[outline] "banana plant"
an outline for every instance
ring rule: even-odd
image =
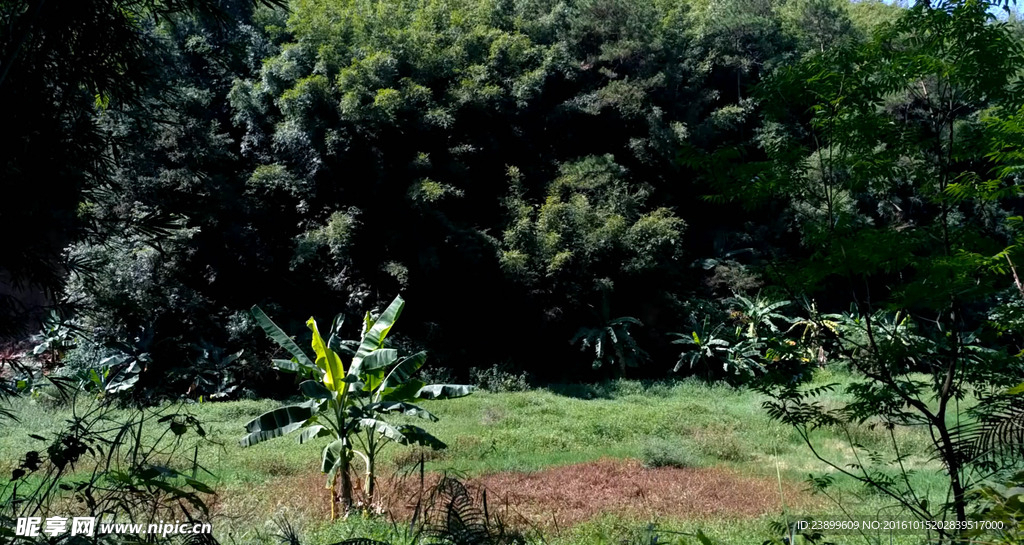
[[[76,347],[76,336],[74,328],[67,323],[56,310],[52,310],[43,322],[43,329],[39,334],[32,337],[33,341],[37,343],[32,351],[33,355],[42,357],[47,365],[55,366],[61,362],[68,351]]]
[[[570,342],[574,345],[579,343],[582,351],[592,348],[595,356],[592,366],[596,369],[606,364],[618,364],[620,376],[625,376],[627,367],[638,367],[640,363],[648,358],[647,353],[640,348],[629,329],[631,325],[642,326],[640,321],[633,317],[625,316],[609,320],[600,327],[586,328],[580,328]]]
[[[722,368],[727,371],[728,365],[726,357],[731,343],[720,336],[723,329],[721,324],[709,330],[707,317],[703,322],[695,324],[694,330],[690,334],[680,333],[669,333],[678,338],[671,343],[685,346],[672,372],[680,372],[687,363],[692,370],[703,366],[703,371],[709,371],[711,367],[720,360],[726,361]]]
[[[618,364],[620,377],[625,377],[628,367],[637,367],[649,359],[649,355],[639,347],[630,330],[631,326],[642,327],[642,323],[634,317],[626,316],[611,318],[609,295],[606,290],[602,295],[601,309],[597,316],[599,325],[595,327],[581,327],[570,341],[572,345],[579,344],[582,352],[592,348],[595,357],[592,364],[595,370],[607,364],[611,365]]]
[[[306,401],[272,410],[249,422],[240,444],[245,447],[297,431],[299,444],[320,436],[332,438],[321,453],[321,469],[327,476],[327,486],[331,491],[331,518],[337,518],[337,483],[341,481],[341,502],[346,510],[352,506],[352,484],[349,473],[352,462],[358,456],[365,466],[365,490],[369,500],[373,500],[377,454],[391,443],[424,445],[434,449],[446,448],[445,444],[422,428],[409,424],[393,424],[387,421],[387,416],[396,414],[436,421],[437,417],[415,404],[423,400],[461,397],[472,393],[472,386],[440,384],[428,385],[413,377],[426,361],[425,351],[401,358],[397,350],[386,347],[385,341],[405,305],[400,295],[378,317],[367,313],[363,321],[361,337],[358,341],[344,341],[340,335],[344,321],[341,315],[335,318],[328,339],[324,340],[313,317],[305,323],[313,335],[311,344],[315,357],[311,358],[257,306],[251,310],[259,324],[270,337],[293,356],[291,360],[273,360],[278,369],[310,377],[298,386]],[[350,358],[346,371],[341,354]]]
[[[773,333],[778,333],[779,329],[775,323],[776,320],[786,323],[792,323],[792,319],[777,311],[792,303],[787,300],[775,300],[757,295],[754,300],[735,293],[732,300],[738,307],[736,313],[743,325],[743,334],[750,339],[757,339],[760,335],[762,326],[766,327]]]

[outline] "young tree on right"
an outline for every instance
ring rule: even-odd
[[[974,485],[1011,469],[1022,447],[1021,426],[1000,425],[1023,414],[1021,396],[1008,391],[1024,378],[1019,328],[1022,293],[1015,266],[1020,260],[1020,145],[1024,140],[1020,74],[1024,68],[1021,46],[1008,25],[993,19],[991,1],[919,2],[863,41],[832,44],[777,72],[761,86],[759,98],[767,118],[757,138],[767,157],[755,175],[722,183],[749,206],[783,209],[796,237],[787,258],[769,269],[770,276],[795,298],[808,295],[824,307],[851,309],[843,314],[822,315],[819,330],[830,331],[830,360],[847,366],[857,379],[847,390],[850,402],[838,407],[821,403],[817,397],[835,386],[809,384],[815,360],[796,356],[807,351],[791,342],[778,342],[768,352],[768,375],[759,387],[772,398],[765,404],[772,416],[793,425],[819,459],[813,436],[821,427],[883,426],[894,439],[885,454],[850,441],[855,463],[823,459],[837,470],[889,496],[920,519],[968,521]],[[893,431],[900,426],[924,426],[930,433],[932,451],[949,475],[946,502],[928,501],[904,471],[885,471],[884,466],[903,468],[905,457]],[[961,530],[939,531],[940,540],[965,540]]]

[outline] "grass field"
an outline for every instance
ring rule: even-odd
[[[846,518],[827,497],[809,494],[804,483],[809,474],[829,474],[829,467],[814,459],[795,431],[766,417],[760,396],[750,391],[692,381],[645,383],[625,381],[598,385],[566,385],[515,393],[478,392],[466,398],[424,404],[441,420],[427,426],[450,447],[437,453],[395,446],[387,450],[382,482],[383,498],[400,492],[394,474],[409,470],[422,459],[427,473],[447,472],[488,488],[491,500],[526,528],[544,535],[547,544],[621,543],[628,538],[642,540],[648,524],[657,524],[663,539],[700,530],[721,543],[760,543],[772,535],[771,524],[793,516]],[[285,518],[304,535],[303,544],[329,544],[355,535],[401,541],[401,530],[388,515],[354,515],[343,521],[327,522],[328,497],[319,468],[319,454],[326,440],[300,445],[286,437],[242,449],[237,443],[246,421],[281,403],[269,399],[185,405],[183,409],[199,418],[207,432],[206,440],[190,439],[183,451],[197,454],[197,462],[209,471],[204,480],[217,491],[215,528],[226,543],[257,543],[278,531],[277,522]],[[33,442],[27,434],[49,435],[59,430],[70,409],[29,402],[15,406],[21,423],[0,428],[0,462],[8,472]],[[928,457],[924,431],[898,428],[894,436],[914,473],[915,487],[941,500],[945,492],[940,467]],[[824,430],[817,446],[832,459],[854,462],[850,442],[883,448],[893,440],[887,433],[863,427],[848,436]],[[892,502],[839,475],[830,492],[850,513],[873,514],[886,509]],[[844,382],[847,378],[822,372],[818,382]],[[867,543],[863,537],[840,536],[834,542]],[[400,498],[393,497],[392,514],[401,518]]]

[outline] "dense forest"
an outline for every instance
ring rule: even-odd
[[[273,380],[269,345],[248,312],[256,303],[295,334],[309,315],[357,317],[400,294],[411,303],[399,343],[430,350],[436,363],[458,376],[495,365],[542,380],[739,372],[757,367],[750,356],[772,348],[754,343],[725,355],[706,345],[676,366],[681,343],[719,336],[734,350],[782,311],[791,321],[830,313],[900,311],[944,331],[974,332],[990,347],[1010,355],[1019,352],[1017,258],[1021,126],[1020,27],[995,4],[974,1],[906,6],[836,0],[627,1],[623,0],[298,1],[294,3],[122,1],[5,3],[2,11],[3,181],[5,332],[14,337],[28,333],[23,293],[44,292],[57,311],[49,321],[87,334],[61,361],[81,368],[117,350],[147,357],[141,380],[169,396],[210,394],[230,383],[258,390]]]
[[[15,421],[23,408],[36,424],[73,416],[27,437],[50,445],[24,454],[22,429],[0,427],[0,452],[13,452],[10,483],[0,486],[0,539],[72,495],[94,516],[205,517],[220,490],[219,514],[253,500],[249,473],[271,487],[310,468],[256,444],[296,431],[300,443],[320,440],[332,521],[361,509],[365,519],[384,513],[376,483],[387,444],[417,445],[421,499],[432,454],[450,445],[408,419],[440,420],[431,411],[451,411],[452,461],[480,474],[573,467],[571,480],[553,471],[537,483],[562,491],[587,472],[630,475],[619,496],[646,495],[635,483],[668,466],[689,486],[705,477],[746,492],[773,462],[778,495],[812,468],[811,489],[853,491],[839,506],[898,507],[903,518],[958,523],[935,531],[933,543],[964,543],[984,535],[1017,544],[1024,533],[1024,281],[1024,29],[1011,2],[984,0],[942,0],[895,3],[866,0],[4,0],[0,2],[0,224],[0,421]],[[484,494],[482,536],[460,541],[452,533],[452,505],[475,510],[465,487],[444,477],[434,494],[453,494],[444,528],[419,520],[443,543],[526,543],[493,531]],[[212,415],[218,436],[245,431],[235,452],[182,442],[187,432],[208,438],[197,414]],[[819,543],[822,536],[796,536],[783,496],[782,543]],[[174,447],[144,447],[154,419]],[[76,462],[100,467],[72,487]],[[439,402],[487,390],[457,410]],[[967,523],[980,520],[1007,524],[991,535]],[[361,543],[361,527],[327,526],[340,533]],[[392,541],[397,523],[373,535]],[[644,470],[627,466],[643,450]]]

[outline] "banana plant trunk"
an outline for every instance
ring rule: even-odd
[[[374,477],[375,473],[374,461],[371,457],[368,467],[368,472],[366,478],[367,502],[372,503],[374,497],[375,491],[375,479]]]
[[[344,512],[347,513],[351,508],[353,504],[353,490],[350,472],[350,467],[351,453],[347,452],[342,456],[341,463],[339,470],[341,482],[341,504]]]
[[[366,492],[366,500],[368,505],[372,505],[375,492],[375,462],[377,450],[377,445],[375,439],[375,435],[372,431],[367,434],[367,448],[365,488]]]

